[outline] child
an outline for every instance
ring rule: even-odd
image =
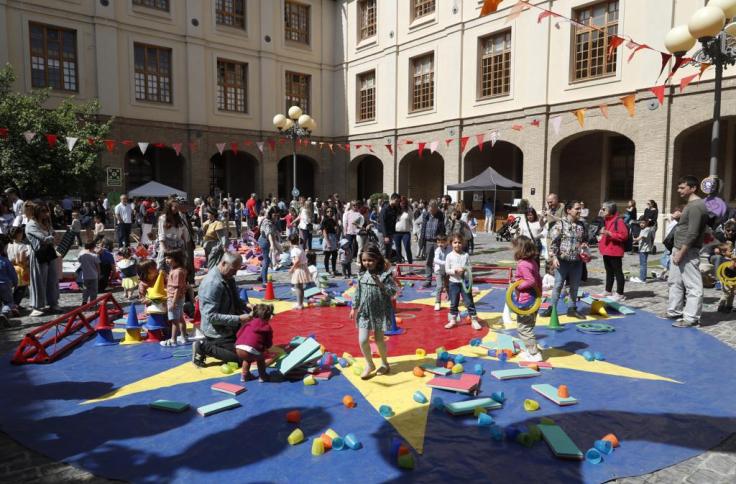
[[[374,331],[374,337],[381,359],[381,367],[376,371],[377,375],[389,374],[390,368],[387,359],[387,351],[383,336],[385,331],[390,328],[393,314],[392,298],[397,292],[397,286],[383,256],[379,247],[374,244],[366,244],[361,255],[361,274],[358,279],[357,289],[354,295],[350,318],[355,318],[359,333],[359,342],[362,353],[366,361],[366,366],[360,377],[365,380],[370,378],[375,368],[372,358],[372,353],[369,342],[370,331]]]
[[[78,254],[78,261],[80,265],[81,278],[84,285],[84,289],[82,297],[82,305],[94,300],[97,296],[98,292],[98,285],[101,271],[100,268],[100,259],[95,252],[96,243],[93,240],[84,244],[84,249]]]
[[[15,305],[19,308],[22,301],[28,294],[30,282],[30,269],[29,265],[30,249],[30,245],[22,242],[25,236],[23,227],[12,227],[10,231],[11,242],[7,248],[7,255],[14,267],[18,278],[18,283],[13,295]]]
[[[536,243],[526,236],[520,236],[513,241],[514,257],[517,262],[517,267],[515,273],[516,281],[524,281],[517,287],[518,295],[518,306],[524,306],[533,301],[537,296],[537,292],[542,290],[542,281],[537,260],[538,250]],[[537,315],[535,313],[528,315],[517,315],[517,330],[520,338],[525,346],[525,350],[520,353],[520,361],[526,361],[541,362],[543,358],[538,348],[534,333]]]
[[[348,279],[352,277],[351,268],[351,262],[353,257],[351,244],[349,240],[345,238],[341,238],[339,242],[338,258],[342,268],[344,279]]]
[[[444,234],[437,235],[436,242],[437,246],[435,250],[433,266],[437,281],[437,286],[434,310],[438,312],[441,308],[441,295],[444,290],[449,299],[448,284],[449,280],[445,268],[446,257],[449,252],[448,240]]]
[[[109,239],[104,239],[98,252],[100,264],[99,286],[99,290],[105,291],[105,290],[109,284],[112,271],[115,265],[115,260],[112,253],[113,247],[113,242]]]
[[[9,327],[9,318],[13,314],[15,306],[13,295],[18,284],[18,280],[15,268],[7,256],[6,248],[10,242],[10,238],[3,234],[0,237],[0,328]]]
[[[245,382],[254,379],[250,371],[251,364],[255,361],[257,365],[259,381],[263,382],[269,379],[266,372],[265,357],[265,353],[273,345],[273,331],[269,323],[274,311],[273,305],[263,304],[258,304],[254,306],[252,314],[253,319],[242,326],[237,333],[235,346],[238,357],[243,361],[242,368],[241,381]]]
[[[476,309],[474,304],[470,287],[465,290],[463,279],[466,272],[469,268],[469,257],[467,253],[463,252],[463,248],[465,241],[462,234],[457,233],[452,235],[452,251],[446,257],[445,263],[446,267],[446,271],[449,277],[449,294],[451,306],[448,323],[444,326],[447,330],[456,326],[459,313],[458,308],[461,293],[464,303],[471,317],[472,322],[471,324],[474,330],[481,330],[482,326],[477,319]]]
[[[310,275],[308,270],[306,257],[304,251],[299,244],[299,235],[294,232],[289,239],[291,246],[290,253],[292,265],[289,271],[291,278],[291,282],[294,287],[297,299],[294,308],[298,310],[303,309],[304,295],[304,285],[310,282]]]
[[[139,300],[145,304],[147,299],[147,290],[154,285],[158,275],[158,269],[155,260],[151,259],[147,259],[138,265],[139,282],[138,285]]]
[[[319,275],[317,267],[317,255],[315,251],[309,250],[306,255],[307,264],[310,277],[310,281],[307,285],[307,288],[317,287],[319,283]]]
[[[652,249],[654,233],[652,227],[652,221],[643,217],[638,220],[641,229],[638,237],[634,238],[634,242],[639,242],[639,262],[640,264],[639,277],[632,277],[630,280],[635,283],[646,283],[648,265],[647,267],[648,256]]]
[[[105,226],[102,220],[102,215],[95,215],[94,220],[95,220],[93,236],[95,238],[93,239],[95,243],[98,243],[104,239],[104,234]]]
[[[163,346],[174,346],[187,344],[186,331],[186,325],[183,319],[183,309],[185,298],[187,291],[187,275],[185,267],[186,263],[184,252],[177,248],[176,250],[168,251],[164,254],[166,264],[170,269],[167,279],[166,291],[167,295],[167,302],[168,318],[171,325],[171,338],[160,343]]]
[[[82,226],[79,213],[74,211],[72,214],[72,220],[69,228],[73,234],[76,240],[79,247],[83,246],[81,235]]]
[[[121,258],[117,263],[118,270],[120,271],[122,278],[122,286],[124,290],[125,297],[128,299],[132,299],[135,290],[138,286],[139,280],[137,273],[137,268],[136,261],[131,256],[131,249],[128,247],[124,247],[118,252]]]
[[[469,255],[473,255],[474,249],[474,239],[476,235],[476,231],[478,223],[476,218],[472,214],[468,209],[467,214],[467,222],[470,229],[469,248]]]

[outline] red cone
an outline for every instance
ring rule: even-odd
[[[99,307],[98,312],[98,321],[95,330],[100,330],[111,329],[114,327],[109,323],[108,318],[107,309],[104,301]]]
[[[266,285],[265,295],[264,297],[264,301],[272,301],[276,300],[272,281],[269,280]]]

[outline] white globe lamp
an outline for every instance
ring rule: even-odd
[[[698,39],[714,37],[723,29],[726,19],[724,12],[721,8],[712,6],[706,6],[696,11],[691,18],[688,24],[688,28],[689,32],[694,38]]]
[[[728,19],[733,19],[736,15],[736,0],[711,0],[708,4],[708,6],[720,8],[724,13],[725,17]]]
[[[677,54],[682,54],[690,50],[696,44],[696,39],[691,36],[687,25],[681,25],[671,29],[665,38],[665,45],[668,51]]]
[[[288,111],[288,116],[293,120],[297,120],[302,114],[303,113],[301,108],[297,106],[291,106]]]
[[[280,130],[283,129],[287,121],[287,118],[282,114],[277,114],[273,119],[273,124],[276,128]]]

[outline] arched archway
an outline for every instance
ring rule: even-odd
[[[351,161],[351,184],[355,185],[350,189],[349,193],[355,193],[358,199],[364,199],[375,193],[383,192],[383,163],[379,158],[373,155],[362,155]]]
[[[257,159],[248,153],[240,152],[235,153],[230,150],[225,150],[222,154],[216,153],[210,159],[211,168],[210,173],[210,193],[215,194],[219,191],[224,194],[243,199],[247,199],[251,193],[258,193],[258,175],[259,163]]]
[[[444,158],[437,152],[430,154],[426,149],[420,158],[419,151],[414,151],[404,156],[401,161],[399,167],[399,192],[403,195],[415,199],[426,199],[435,198],[442,195],[445,189],[444,176]]]
[[[618,133],[609,131],[588,131],[571,136],[558,142],[552,150],[550,185],[551,191],[557,193],[561,200],[579,200],[594,208],[605,200],[612,200],[623,203],[632,198],[634,181],[635,145],[631,139]]]
[[[483,172],[489,166],[501,175],[511,180],[522,183],[523,179],[523,152],[519,147],[509,142],[499,140],[492,146],[490,142],[483,143],[481,151],[479,146],[474,147],[464,156],[463,181],[469,180]],[[521,194],[521,189],[497,191],[496,204],[512,203],[514,198],[519,198]],[[482,208],[482,200],[474,203],[473,199],[476,192],[464,192],[463,198],[466,207],[478,210]],[[483,192],[484,196],[493,196],[493,192]]]
[[[129,191],[151,181],[155,181],[174,188],[186,191],[184,187],[186,158],[176,154],[174,148],[149,146],[143,155],[137,146],[127,151],[124,161],[125,181],[125,192]]]
[[[315,183],[317,165],[316,161],[310,157],[302,155],[297,155],[297,169],[296,186],[299,190],[301,196],[310,197],[316,197]],[[288,200],[292,198],[291,192],[294,186],[293,169],[293,160],[292,156],[285,156],[278,163],[278,197]]]
[[[701,180],[709,175],[710,157],[710,143],[712,132],[712,121],[706,121],[695,125],[683,131],[675,138],[674,145],[673,168],[673,180],[670,192],[670,206],[673,207],[684,203],[676,193],[677,182],[680,177],[691,174]],[[720,139],[720,149],[718,167],[718,174],[723,183],[722,190],[720,196],[728,202],[736,199],[736,116],[723,118],[721,122]]]

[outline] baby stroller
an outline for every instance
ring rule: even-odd
[[[509,215],[504,223],[496,233],[496,241],[511,241],[514,233],[518,230],[519,220],[518,218],[513,216],[514,215]]]

